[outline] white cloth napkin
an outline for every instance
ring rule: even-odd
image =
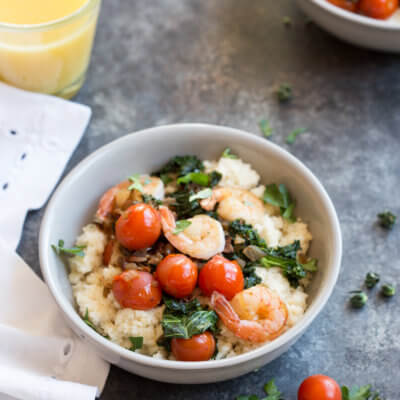
[[[75,335],[65,323],[46,286],[15,252],[21,234],[25,216],[29,209],[36,209],[43,206],[61,175],[66,164],[87,126],[91,113],[88,107],[49,96],[25,92],[0,83],[0,275],[0,400],[18,399],[23,400],[91,400],[102,391],[110,366],[102,360]]]

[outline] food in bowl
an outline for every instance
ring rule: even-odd
[[[359,13],[372,18],[379,19],[387,19],[392,16],[399,7],[399,0],[326,0],[329,2],[341,8],[352,12]]]
[[[307,307],[307,295],[305,290],[316,268],[316,261],[306,256],[312,237],[306,223],[294,216],[295,202],[284,185],[272,183],[262,185],[257,171],[226,149],[217,161],[203,161],[194,156],[176,156],[155,174],[137,174],[109,189],[101,198],[93,222],[85,226],[76,241],[75,254],[69,260],[69,277],[78,311],[84,320],[99,333],[121,346],[155,358],[185,361],[202,361],[237,356],[273,340],[300,321]]]

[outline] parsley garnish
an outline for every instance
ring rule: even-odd
[[[358,387],[354,387],[350,389],[346,386],[342,386],[341,391],[342,389],[342,399],[345,400],[383,400],[377,392],[372,392],[371,389],[371,385],[364,385],[366,386]]]
[[[307,130],[304,128],[300,128],[296,129],[291,132],[290,133],[286,139],[286,143],[289,144],[293,144],[295,141],[298,135],[299,135],[306,132]]]
[[[272,134],[272,129],[270,126],[270,122],[264,119],[260,121],[259,124],[261,131],[262,132],[264,137],[270,137]]]
[[[191,172],[177,179],[177,183],[180,184],[187,184],[192,182],[201,186],[208,186],[210,180],[209,175],[206,174],[201,172]]]
[[[139,336],[140,337],[129,337],[129,339],[132,345],[131,345],[130,349],[131,351],[135,351],[142,348],[143,344],[143,337]]]
[[[105,335],[98,331],[97,327],[90,321],[89,316],[88,310],[86,307],[86,311],[84,317],[82,318],[85,323],[91,328],[95,331],[102,336],[107,339],[109,339],[111,338],[107,335]]]
[[[182,232],[191,225],[191,221],[185,220],[180,220],[176,221],[176,226],[173,232],[174,235],[176,235]]]
[[[264,391],[267,396],[261,399],[262,400],[283,400],[282,395],[282,393],[280,392],[275,384],[273,379],[268,382],[268,383],[264,385]],[[257,395],[253,395],[245,396],[237,396],[236,400],[260,400],[258,396]]]
[[[378,216],[379,222],[382,227],[386,229],[392,229],[397,219],[396,215],[389,211],[384,211],[386,212],[379,213]]]
[[[57,245],[51,245],[51,246],[55,252],[59,255],[63,253],[70,255],[76,255],[80,257],[84,257],[84,253],[83,249],[85,249],[87,245],[75,246],[71,248],[65,248],[64,245],[64,240],[60,239]]]
[[[232,153],[230,148],[226,148],[223,152],[221,156],[223,158],[237,159],[240,158],[236,155]]]
[[[128,188],[128,190],[132,190],[134,189],[140,191],[138,192],[143,192],[143,187],[140,181],[140,175],[138,174],[134,174],[127,178],[132,182],[134,182]]]
[[[291,222],[295,222],[295,218],[293,215],[294,208],[295,206],[295,202],[290,195],[285,185],[281,183],[278,187],[276,184],[271,184],[266,186],[266,188],[263,197],[264,202],[279,207],[281,211],[281,215],[287,220]]]
[[[208,198],[212,196],[212,191],[210,188],[206,188],[194,194],[189,197],[189,201],[191,202],[198,199],[204,199]]]
[[[292,87],[287,83],[282,83],[276,92],[277,94],[278,99],[281,103],[290,101],[291,100],[293,95],[292,91]]]

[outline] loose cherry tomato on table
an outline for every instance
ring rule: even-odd
[[[225,296],[229,300],[233,298],[238,293],[244,289],[244,279],[242,271],[238,263],[227,259],[220,255],[216,255],[204,265],[199,274],[199,287],[204,295],[209,296],[215,291],[217,291]]]
[[[162,291],[156,279],[149,273],[144,271],[128,270],[113,278],[112,290],[115,298],[122,307],[140,310],[148,310],[157,306],[161,301],[162,295]]]
[[[377,19],[387,19],[398,9],[399,5],[399,0],[360,0],[359,5],[359,11],[367,16]]]
[[[173,354],[178,361],[206,361],[210,359],[213,355],[215,351],[215,339],[211,333],[207,331],[201,334],[196,335],[189,339],[179,339],[175,338],[171,340],[171,350]]]
[[[156,242],[160,235],[161,231],[161,223],[159,213],[151,206],[144,203],[139,203],[129,207],[118,219],[115,226],[116,236],[117,240],[126,248],[130,250],[140,250],[151,246]]]
[[[358,1],[348,0],[328,0],[328,2],[338,7],[352,12],[356,12],[358,8]]]
[[[164,291],[169,294],[177,298],[183,298],[191,294],[196,286],[198,275],[198,267],[190,258],[182,254],[170,254],[161,261],[157,266],[155,275]]]
[[[342,400],[341,390],[339,386],[336,381],[329,377],[324,375],[314,375],[305,379],[300,386],[298,392],[298,400]]]

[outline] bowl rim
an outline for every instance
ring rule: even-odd
[[[153,127],[128,134],[101,147],[89,155],[71,170],[58,186],[47,206],[41,223],[39,239],[39,254],[41,271],[45,280],[54,299],[68,321],[93,342],[124,359],[140,364],[152,367],[180,370],[201,370],[228,367],[246,362],[272,352],[295,340],[307,328],[320,312],[331,295],[339,275],[342,255],[342,237],[338,218],[332,202],[323,186],[310,170],[299,160],[286,150],[271,142],[253,134],[240,130],[224,126],[198,123],[184,123]],[[104,154],[118,149],[126,143],[141,137],[157,133],[169,134],[178,131],[186,131],[195,129],[200,130],[211,131],[215,134],[227,134],[232,137],[242,138],[260,147],[267,147],[298,169],[306,179],[319,193],[328,213],[328,217],[331,222],[334,236],[333,241],[333,257],[330,275],[332,279],[328,282],[316,301],[308,307],[304,316],[299,322],[279,337],[273,341],[250,351],[234,357],[218,360],[211,360],[204,362],[183,362],[170,360],[158,359],[128,350],[103,337],[86,325],[77,312],[70,310],[71,305],[67,299],[56,290],[54,277],[50,273],[50,269],[48,264],[50,248],[48,239],[54,204],[63,191],[73,179],[81,174],[91,165],[99,160]]]
[[[316,5],[328,12],[346,20],[360,24],[367,27],[371,27],[380,29],[385,30],[396,31],[400,31],[400,23],[389,20],[380,20],[372,18],[345,10],[328,2],[327,0],[305,0]]]

